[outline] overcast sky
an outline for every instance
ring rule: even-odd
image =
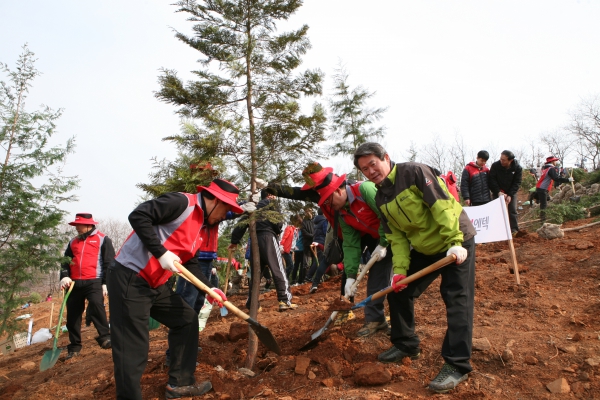
[[[389,107],[382,122],[387,128],[386,146],[394,159],[402,160],[412,140],[419,146],[430,142],[435,134],[449,141],[458,132],[475,151],[484,148],[496,150],[517,149],[543,132],[556,130],[568,123],[568,113],[583,99],[600,93],[600,28],[600,1],[426,1],[306,0],[304,6],[285,26],[293,29],[308,23],[312,48],[304,59],[303,68],[320,68],[326,75],[326,94],[331,93],[331,77],[340,59],[345,64],[352,85],[361,85],[376,93],[372,107]],[[160,68],[176,69],[185,78],[197,65],[198,54],[174,38],[173,28],[189,35],[191,24],[169,4],[174,1],[106,0],[93,2],[81,1],[4,0],[0,2],[0,61],[12,67],[25,42],[36,55],[42,76],[36,79],[27,104],[30,111],[42,104],[66,110],[58,123],[57,141],[76,136],[76,153],[70,156],[64,173],[80,177],[79,200],[64,207],[72,214],[86,210],[99,219],[111,217],[125,220],[142,193],[134,184],[147,181],[152,157],[174,159],[175,149],[160,139],[180,130],[173,106],[161,103],[154,97]],[[344,166],[339,160],[331,162],[335,168]]]

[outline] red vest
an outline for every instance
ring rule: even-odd
[[[541,176],[536,185],[536,188],[544,189],[548,191],[548,192],[552,191],[554,180],[547,176],[551,168],[555,168],[554,166],[550,166],[550,167],[543,170]]]
[[[376,214],[363,199],[360,192],[360,185],[364,182],[360,181],[346,186],[346,190],[350,207],[348,212],[345,208],[339,211],[339,213],[345,223],[360,232],[361,236],[368,234],[375,238],[379,238],[379,231],[380,221]],[[325,216],[333,228],[334,225],[333,216],[335,211],[330,207],[321,208]],[[338,237],[342,237],[341,226],[338,232]]]
[[[188,198],[188,208],[176,219],[166,224],[153,226],[158,237],[165,248],[179,256],[183,264],[197,253],[201,239],[201,230],[204,220],[203,211],[199,202],[200,194],[193,195],[186,193],[181,193]],[[155,288],[165,283],[173,273],[163,269],[157,259],[150,254],[134,231],[130,235],[121,248],[115,259],[122,265],[135,271],[148,282],[151,287]]]
[[[88,280],[102,278],[102,263],[101,248],[104,242],[105,234],[101,233],[96,228],[84,241],[76,237],[70,241],[69,245],[73,254],[73,258],[70,265],[70,277],[74,280]]]
[[[199,245],[199,252],[198,258],[204,260],[213,260],[217,258],[218,240],[218,232],[219,226],[217,225],[212,226],[204,225],[201,229],[201,241]]]

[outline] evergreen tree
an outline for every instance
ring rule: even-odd
[[[376,92],[370,92],[361,86],[352,89],[348,83],[348,75],[344,67],[339,65],[334,76],[335,86],[333,97],[329,103],[331,115],[332,142],[334,143],[329,149],[330,154],[343,154],[352,157],[356,148],[366,142],[383,138],[385,133],[385,126],[374,127],[375,122],[379,121],[387,108],[379,108],[373,109],[367,107],[367,101],[374,96]],[[356,179],[360,179],[360,172],[356,171]]]
[[[55,269],[66,260],[62,256],[67,238],[59,229],[65,212],[58,207],[63,202],[74,199],[68,193],[77,187],[76,177],[62,177],[60,167],[74,147],[74,139],[69,139],[64,147],[48,145],[55,132],[55,121],[60,117],[62,110],[54,111],[48,107],[32,112],[25,111],[25,102],[34,78],[40,74],[34,67],[34,54],[25,45],[13,71],[7,65],[0,63],[0,68],[8,77],[8,82],[0,81],[0,143],[5,156],[0,175],[0,335],[14,332],[17,327],[12,311],[23,302],[19,296],[28,290],[28,284],[40,274]]]
[[[161,100],[177,106],[177,111],[182,117],[195,119],[196,124],[189,124],[185,133],[167,138],[200,159],[222,158],[228,168],[236,171],[236,183],[242,187],[249,181],[252,194],[257,192],[255,178],[298,176],[310,157],[318,157],[318,144],[324,140],[325,114],[319,103],[313,106],[311,113],[302,114],[299,101],[302,96],[320,95],[322,90],[322,73],[318,70],[295,73],[301,62],[301,58],[310,47],[306,25],[294,31],[278,33],[277,22],[288,19],[303,3],[299,0],[216,0],[200,1],[186,0],[177,2],[178,12],[186,12],[193,23],[193,37],[178,32],[175,37],[202,53],[200,63],[205,69],[194,71],[197,81],[184,83],[173,70],[164,70],[159,80],[161,88],[156,95]],[[257,211],[249,220],[253,249],[254,264],[259,265],[255,220],[261,215]],[[246,366],[252,368],[256,354],[257,342],[255,335],[251,332]],[[253,295],[258,297],[260,276],[258,267],[253,274]],[[252,301],[251,316],[257,317],[257,298]]]

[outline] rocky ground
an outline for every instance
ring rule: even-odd
[[[274,291],[261,294],[263,310],[257,319],[276,336],[282,350],[282,356],[269,352],[260,344],[253,378],[238,370],[244,366],[247,346],[247,329],[242,324],[242,334],[235,334],[238,321],[232,314],[222,319],[214,310],[198,342],[203,351],[198,355],[197,380],[211,379],[214,389],[200,398],[211,399],[379,399],[415,398],[466,399],[474,398],[507,399],[600,398],[600,269],[600,224],[580,231],[568,231],[561,239],[545,240],[533,232],[513,240],[521,272],[521,285],[517,286],[509,270],[510,258],[507,243],[477,245],[473,374],[453,392],[443,395],[432,394],[425,387],[442,366],[440,350],[445,330],[444,306],[435,281],[416,304],[418,332],[422,340],[423,355],[419,360],[386,365],[377,363],[377,355],[390,346],[389,338],[382,332],[366,339],[356,339],[356,333],[363,323],[363,312],[356,312],[357,318],[339,327],[329,328],[315,348],[304,352],[298,350],[310,339],[310,334],[323,326],[330,313],[329,304],[337,298],[339,282],[336,277],[322,285],[317,293],[310,295],[306,285],[293,288],[294,300],[300,305],[297,310],[279,313]],[[111,351],[99,349],[93,339],[96,334],[94,327],[84,330],[84,349],[79,357],[64,362],[65,350],[55,366],[44,372],[39,371],[41,356],[51,347],[51,341],[22,348],[7,356],[0,356],[0,399],[45,399],[50,398],[91,399],[115,398]],[[163,366],[167,331],[162,327],[152,331],[148,364],[142,382],[144,399],[163,399],[168,370]],[[35,316],[34,331],[49,324],[50,303],[40,303],[26,310]],[[593,221],[589,219],[566,223],[564,227],[580,226]],[[231,296],[232,302],[241,307],[245,301],[244,295]],[[66,346],[68,338],[66,332],[60,336],[59,346]],[[54,325],[61,299],[55,299]],[[365,297],[364,285],[357,298]]]

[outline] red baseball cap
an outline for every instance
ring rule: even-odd
[[[239,194],[239,190],[236,186],[229,182],[221,179],[214,179],[208,187],[202,186],[197,186],[198,193],[204,190],[212,194],[217,198],[231,207],[231,211],[235,213],[240,214],[244,212],[242,208],[241,209],[237,203],[237,199]]]

